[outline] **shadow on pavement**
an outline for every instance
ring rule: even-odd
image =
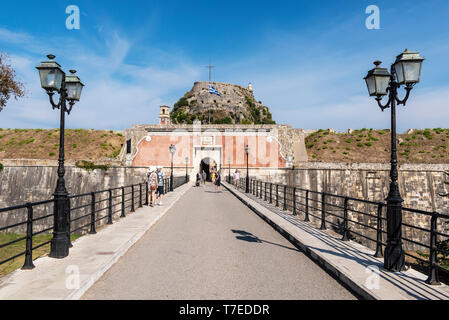
[[[289,247],[279,244],[265,240],[261,239],[258,237],[248,232],[241,230],[231,230],[233,233],[240,234],[239,236],[236,236],[236,239],[248,242],[255,243],[265,243],[277,246],[298,252],[303,252],[299,250],[298,249]]]

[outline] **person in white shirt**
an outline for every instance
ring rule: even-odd
[[[238,188],[238,183],[240,179],[240,172],[238,170],[237,168],[233,175],[234,183],[235,187]]]

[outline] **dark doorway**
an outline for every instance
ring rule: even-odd
[[[201,175],[203,171],[205,171],[207,176],[206,180],[208,181],[212,181],[211,180],[210,163],[209,158],[206,158],[202,160],[200,165],[200,169]]]
[[[215,162],[214,161],[213,159],[209,158],[204,158],[201,162],[200,167],[200,171],[202,174],[203,170],[205,171],[207,176],[206,180],[210,182],[211,180],[211,172],[214,167]]]

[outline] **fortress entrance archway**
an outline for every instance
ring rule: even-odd
[[[194,147],[193,158],[194,171],[191,173],[195,177],[197,172],[202,172],[203,169],[208,174],[207,179],[210,180],[210,175],[212,168],[219,170],[222,164],[222,147],[220,146],[201,147],[197,146],[199,147]]]
[[[211,181],[211,175],[212,171],[216,171],[217,169],[217,164],[213,158],[207,157],[202,160],[200,164],[200,172],[206,172],[207,177],[206,179],[207,181]]]

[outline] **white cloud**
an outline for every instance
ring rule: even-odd
[[[63,45],[59,45],[59,54],[69,66],[62,65],[68,69],[72,66],[78,70],[78,75],[86,85],[84,89],[80,102],[76,103],[66,122],[67,127],[76,128],[119,129],[129,128],[132,124],[151,123],[158,123],[159,106],[163,104],[173,104],[173,92],[184,92],[185,88],[191,86],[197,75],[197,71],[186,61],[179,57],[172,59],[170,68],[162,69],[150,63],[140,66],[126,63],[126,59],[134,45],[117,33],[113,33],[104,40],[104,47],[105,54],[99,54],[73,40],[65,41]],[[59,118],[57,112],[52,110],[46,94],[40,87],[38,73],[35,67],[43,59],[34,54],[34,48],[38,47],[39,41],[28,35],[20,35],[18,39],[11,33],[4,29],[0,30],[10,38],[16,39],[15,43],[22,41],[22,46],[29,49],[29,56],[16,54],[11,56],[11,63],[16,70],[19,77],[25,84],[28,92],[27,97],[17,100],[10,100],[7,106],[0,114],[0,127],[37,127],[46,128],[59,126]],[[33,44],[31,48],[27,47],[26,40]],[[159,54],[164,54],[159,50],[154,50]]]

